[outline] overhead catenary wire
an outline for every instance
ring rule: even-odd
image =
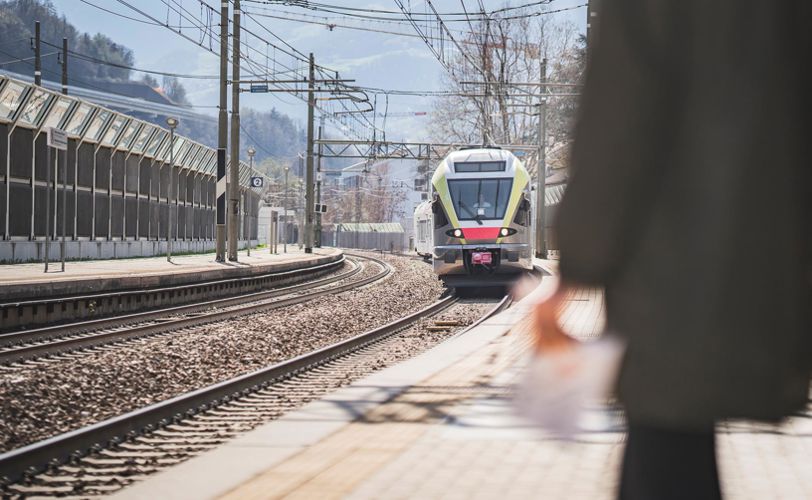
[[[133,96],[122,93],[103,87],[82,79],[71,76],[71,80],[82,85],[79,86],[86,88],[122,97],[130,98]],[[51,70],[47,68],[43,68],[42,71],[57,77],[61,77],[60,73]],[[34,63],[30,59],[32,58],[26,58],[25,60],[21,60],[18,62],[23,62],[33,67]],[[0,49],[0,54],[10,57],[14,57],[14,55]],[[201,106],[187,106],[190,107],[203,107]]]
[[[12,60],[4,61],[0,62],[0,66],[6,66],[4,65],[14,64],[22,62],[26,62],[36,59],[36,55],[24,58],[16,58]],[[57,55],[60,53],[59,51],[49,52],[50,53],[41,54],[40,57],[48,57],[53,55]],[[14,57],[13,55],[9,57]]]
[[[248,131],[241,122],[239,126],[243,134],[251,140],[254,145],[265,153],[269,158],[275,156],[263,146],[262,146],[261,142],[256,140]]]
[[[207,47],[202,41],[206,35],[212,40],[220,38],[211,26],[203,25],[195,21],[188,9],[176,2],[172,3],[166,0],[162,0],[167,9],[177,14],[181,20],[192,23],[203,35],[199,41],[194,39],[179,29],[172,29],[173,32],[212,53],[217,54],[211,47]],[[267,63],[263,69],[257,62],[250,59],[250,52],[246,51],[242,61],[247,67],[245,72],[260,79],[269,74]],[[133,5],[128,0],[116,0],[121,4],[129,8],[148,19],[167,27],[168,23],[161,23],[156,17]],[[369,121],[356,118],[336,118],[322,108],[321,113],[326,113],[332,121],[337,121],[345,127],[355,121],[363,124]],[[252,31],[250,34],[263,42],[295,58],[300,59],[286,50],[272,43]],[[299,90],[288,85],[277,85],[277,87],[288,91],[300,100],[306,99]],[[202,0],[198,0],[198,4],[212,13],[216,13],[208,3]],[[293,73],[297,70],[292,67],[282,64],[278,61],[273,61]],[[263,53],[261,58],[265,59],[267,55]],[[342,108],[347,106],[342,103]]]
[[[88,62],[129,70],[142,73],[153,74],[181,79],[190,79],[215,80],[220,77],[216,75],[198,75],[169,72],[141,68],[111,61],[108,61],[71,50],[67,50],[69,55]],[[61,48],[61,46],[42,40],[41,43],[56,48]]]
[[[81,2],[100,10],[121,18],[140,23],[149,25],[158,26],[166,26],[163,24],[158,22],[154,22],[142,19],[135,18],[135,17],[126,15],[101,6],[87,0],[80,0]],[[179,29],[184,26],[178,26]]]
[[[386,10],[370,8],[359,8],[336,5],[325,4],[317,2],[296,0],[244,0],[248,3],[271,5],[281,5],[304,8],[309,10],[333,13],[348,16],[354,16],[366,19],[373,19],[368,13],[403,16],[403,11]],[[533,2],[512,6],[507,6],[491,11],[485,12],[483,16],[491,16],[505,12],[524,9],[549,4],[556,0],[538,0]],[[467,13],[463,12],[423,13],[416,12],[412,15],[432,18],[437,15],[447,18],[451,21],[467,22]],[[392,18],[380,17],[384,20],[396,20],[408,22],[407,18],[402,17]],[[365,14],[353,14],[357,12]]]
[[[365,32],[376,33],[411,38],[428,39],[441,43],[442,38],[426,34],[425,37],[413,32],[394,31],[390,29],[372,28],[367,25],[371,22],[403,25],[400,22],[396,23],[388,21],[365,21],[363,26],[356,26],[349,24],[341,24],[332,19],[340,19],[347,23],[353,22],[352,18],[346,17],[327,17],[293,12],[282,10],[265,10],[261,11],[253,10],[248,11],[244,7],[243,14],[250,16],[255,16],[263,18],[295,22],[305,24],[326,26],[331,32],[337,28]],[[549,15],[585,7],[586,3],[574,6],[540,12],[538,15]],[[479,33],[472,25],[469,31],[448,29],[450,31],[464,36]],[[460,39],[459,43],[463,45],[478,45],[479,41]],[[527,44],[507,38],[520,49]],[[264,26],[259,23],[266,30]]]

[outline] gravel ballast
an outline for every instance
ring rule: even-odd
[[[374,372],[419,354],[463,330],[495,306],[496,300],[463,300],[436,316],[421,320],[392,336],[319,366],[317,370],[307,371],[211,409],[155,431],[139,435],[116,446],[96,451],[72,463],[58,467],[0,491],[10,496],[25,495],[44,497],[68,494],[78,497],[90,497],[109,494],[151,474],[184,461],[255,427]],[[445,328],[437,328],[440,320],[445,320]]]
[[[428,265],[413,259],[384,256],[396,271],[389,277],[366,287],[283,309],[237,317],[230,320],[187,329],[175,335],[148,338],[122,347],[84,355],[74,360],[49,361],[41,366],[31,366],[0,375],[0,398],[3,402],[0,423],[0,451],[6,451],[108,418],[293,357],[356,335],[413,312],[437,300],[443,289]]]

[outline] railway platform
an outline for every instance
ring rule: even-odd
[[[259,274],[292,270],[320,263],[327,263],[340,258],[342,251],[331,248],[318,248],[311,254],[307,254],[292,245],[288,253],[270,254],[268,249],[254,249],[249,257],[246,251],[239,251],[238,262],[216,262],[214,253],[173,256],[169,263],[165,256],[137,258],[73,261],[67,263],[64,272],[59,271],[60,263],[51,263],[50,272],[44,273],[44,263],[0,264],[0,301],[62,296],[98,292],[112,292],[119,290],[145,289],[157,286],[174,286],[190,283],[251,276]]]
[[[593,428],[569,442],[553,438],[513,414],[511,398],[529,347],[526,316],[534,298],[550,283],[543,280],[538,290],[501,314],[415,358],[376,373],[199,456],[118,492],[113,498],[233,499],[272,498],[486,498],[612,499],[615,494],[624,440],[623,417],[607,407],[594,409]],[[731,422],[719,427],[719,460],[724,494],[727,499],[812,497],[812,477],[805,473],[812,448],[812,414],[805,414],[778,426]],[[563,321],[567,330],[584,339],[599,335],[603,326],[603,297],[598,291],[584,291],[570,297]],[[554,262],[542,262],[553,272]]]

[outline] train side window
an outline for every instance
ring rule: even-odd
[[[523,197],[517,209],[517,211],[513,221],[516,224],[523,226],[530,226],[530,207],[531,205],[528,199]]]
[[[434,227],[435,229],[443,227],[449,224],[449,222],[445,212],[441,204],[437,198],[432,203],[432,211],[434,215]]]

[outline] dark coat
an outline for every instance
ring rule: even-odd
[[[604,0],[587,74],[572,158],[572,178],[559,210],[556,227],[561,253],[562,280],[606,288],[608,327],[629,339],[618,390],[631,420],[659,426],[685,428],[705,426],[720,418],[739,417],[775,420],[803,406],[807,400],[812,354],[812,269],[810,265],[812,144],[809,67],[812,63],[809,2]]]

